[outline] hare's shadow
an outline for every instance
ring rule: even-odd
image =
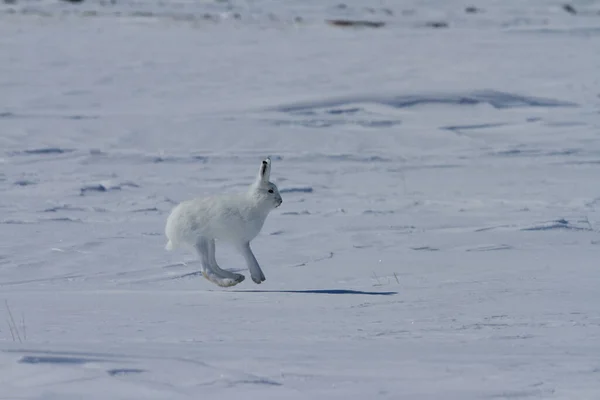
[[[232,292],[251,293],[281,293],[304,294],[344,294],[367,295],[381,295],[385,296],[394,295],[398,294],[398,292],[377,292],[363,291],[344,289],[326,289],[304,290],[259,290],[231,290]]]
[[[267,290],[255,289],[257,290],[248,289],[246,290],[226,290],[230,292],[243,293],[277,293],[300,294],[323,294],[336,295],[341,294],[352,295],[370,295],[389,296],[398,294],[398,292],[389,291],[381,292],[364,291],[345,289],[320,289],[298,290]],[[202,276],[201,271],[195,271],[183,274],[176,277],[177,279]],[[237,270],[231,269],[231,273]],[[239,269],[238,271],[243,271],[243,269]]]

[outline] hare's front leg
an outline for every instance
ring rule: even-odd
[[[239,250],[242,254],[246,262],[251,275],[253,281],[258,284],[266,280],[266,279],[252,251],[249,242],[247,242],[239,246]]]
[[[202,237],[196,243],[195,247],[201,259],[202,273],[206,279],[222,287],[226,287],[233,286],[240,282],[229,277],[223,276],[213,269],[212,260],[211,251],[210,240],[206,238]],[[214,250],[214,245],[211,249]]]

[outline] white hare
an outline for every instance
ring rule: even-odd
[[[165,231],[168,241],[166,248],[170,250],[180,246],[193,247],[201,258],[201,268],[203,276],[210,281],[220,286],[227,287],[236,285],[245,279],[244,275],[221,269],[216,262],[215,253],[215,239],[228,242],[237,248],[244,257],[253,281],[258,284],[265,281],[265,277],[250,247],[250,242],[259,234],[270,211],[282,205],[282,198],[276,185],[269,181],[271,166],[270,157],[262,161],[256,181],[251,185],[246,193],[222,195],[195,199],[182,202],[174,208],[167,219]]]

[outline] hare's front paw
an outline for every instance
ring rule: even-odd
[[[258,271],[260,272],[257,274],[251,275],[252,280],[257,284],[259,284],[265,281],[266,279],[262,271]]]

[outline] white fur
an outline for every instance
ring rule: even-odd
[[[175,207],[167,219],[165,231],[168,241],[166,249],[170,250],[182,246],[194,248],[200,256],[203,275],[210,281],[220,286],[234,286],[246,278],[242,275],[221,269],[216,262],[215,253],[215,240],[229,242],[244,256],[253,281],[258,284],[266,279],[250,247],[250,242],[259,234],[270,211],[279,206],[282,201],[277,186],[269,181],[271,165],[271,158],[266,158],[261,164],[256,180],[245,193],[220,195],[184,201]]]

